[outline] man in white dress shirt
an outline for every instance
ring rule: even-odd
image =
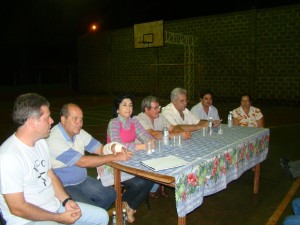
[[[188,104],[187,96],[187,92],[185,89],[181,88],[176,88],[172,90],[171,95],[171,103],[170,103],[166,106],[162,108],[162,115],[164,115],[167,120],[173,125],[181,125],[181,128],[188,131],[194,131],[198,130],[203,127],[208,127],[208,123],[207,120],[202,120],[195,118],[195,117],[187,108],[187,102]]]
[[[217,108],[212,105],[213,99],[213,93],[209,90],[202,90],[200,94],[200,102],[196,104],[196,105],[192,107],[191,112],[197,119],[206,120],[207,120],[211,117],[213,120],[213,124],[215,127],[219,126],[220,122],[221,122],[220,119]]]

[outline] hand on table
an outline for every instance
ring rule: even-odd
[[[190,131],[184,131],[180,133],[180,134],[184,140],[189,139],[191,138],[192,134]]]
[[[213,122],[213,126],[216,127],[217,127],[221,124],[222,120],[214,120]]]

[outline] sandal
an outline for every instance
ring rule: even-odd
[[[125,208],[127,213],[127,220],[129,223],[133,223],[135,220],[135,218],[133,214],[136,213],[136,210],[131,209],[127,202],[123,202],[123,208]]]

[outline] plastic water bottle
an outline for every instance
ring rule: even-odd
[[[211,128],[213,125],[213,121],[212,117],[209,117],[208,123],[208,127]]]
[[[126,210],[127,209],[123,208],[122,215],[122,219],[123,223],[121,224],[126,225],[127,225],[127,215]]]
[[[228,115],[228,127],[232,127],[233,121],[233,114],[231,110]]]
[[[167,127],[167,125],[164,125],[162,133],[163,137],[162,136],[163,142],[164,145],[169,145],[169,131]]]
[[[116,225],[117,224],[116,215],[116,211],[113,211],[112,218],[112,220],[111,225]]]

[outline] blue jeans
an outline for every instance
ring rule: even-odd
[[[112,186],[104,187],[102,184],[101,180],[98,180],[94,178],[88,176],[86,180],[81,183],[76,185],[66,186],[65,185],[65,189],[72,198],[76,201],[85,203],[97,206],[102,208],[107,209],[112,205],[116,198],[116,194],[114,189]]]
[[[77,202],[77,203],[81,209],[82,215],[74,224],[75,225],[107,225],[109,221],[109,217],[107,213],[104,209],[87,204],[79,202]],[[58,225],[61,224],[56,222],[50,221],[33,221],[25,224],[28,225]],[[65,211],[65,209],[62,205],[58,210],[59,211],[56,212],[61,213]]]
[[[293,210],[295,215],[291,215],[286,217],[283,222],[283,225],[300,225],[300,198],[297,198],[293,200],[292,205]]]
[[[123,182],[123,183],[126,187],[126,189],[123,195],[122,196],[122,201],[127,202],[130,207],[131,208],[135,210],[136,209],[143,203],[145,199],[152,187],[154,183],[151,181],[139,177],[135,177],[130,179]]]

